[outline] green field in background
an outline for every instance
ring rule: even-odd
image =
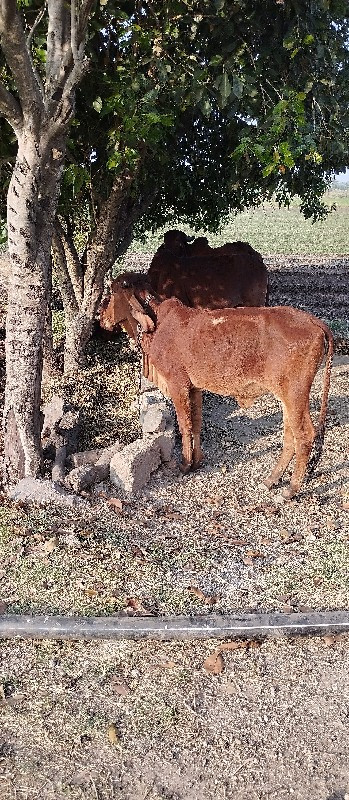
[[[289,209],[283,208],[279,209],[276,204],[266,204],[255,210],[246,211],[230,218],[229,222],[222,227],[219,233],[214,235],[206,234],[212,247],[226,242],[239,240],[247,241],[264,255],[270,254],[305,255],[349,255],[349,189],[335,189],[330,191],[325,198],[328,205],[336,204],[336,210],[332,211],[325,221],[313,223],[305,219],[299,210],[299,203],[296,199]],[[153,234],[148,234],[144,242],[135,240],[129,249],[134,252],[153,252],[163,242],[163,228]],[[195,233],[183,221],[177,226],[189,234]]]

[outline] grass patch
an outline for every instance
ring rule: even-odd
[[[343,255],[349,252],[348,232],[349,220],[349,191],[332,190],[325,196],[329,205],[336,204],[336,209],[323,221],[314,223],[304,218],[300,211],[297,200],[293,201],[289,209],[280,209],[274,204],[265,204],[254,210],[250,210],[231,216],[228,223],[224,224],[218,234],[212,235],[200,230],[196,235],[207,235],[211,246],[218,246],[228,241],[242,240],[247,241],[256,249],[264,254],[310,255]],[[148,235],[144,241],[137,240],[132,243],[133,252],[154,252],[163,241],[164,228]],[[177,226],[189,234],[196,232],[180,221]]]

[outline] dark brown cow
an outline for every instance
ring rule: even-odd
[[[191,245],[187,237],[182,231],[172,230],[164,234],[164,244],[160,246],[151,263],[147,275],[151,287],[162,299],[176,297],[184,304],[196,308],[217,308],[243,306],[257,306],[266,305],[268,301],[268,273],[260,254],[248,244],[243,242],[229,243],[217,248],[210,248],[206,237],[199,237]]]
[[[190,307],[207,308],[217,308],[241,306],[259,306],[268,304],[268,272],[259,253],[248,244],[241,242],[229,243],[215,249],[210,247],[206,237],[198,237],[192,244],[182,231],[173,230],[165,233],[164,244],[160,246],[151,263],[148,273],[143,276],[151,292],[155,292],[163,300],[174,296]],[[120,276],[111,286],[111,293],[99,314],[101,327],[111,331],[111,320],[116,318],[113,295],[124,276]],[[139,284],[141,274],[136,274],[135,279]],[[127,278],[131,280],[131,273],[126,273]]]
[[[282,453],[270,476],[264,481],[269,489],[280,480],[295,454],[295,462],[289,487],[283,494],[289,499],[299,490],[307,468],[310,453],[314,445],[314,453],[308,468],[309,472],[313,470],[322,452],[333,349],[333,337],[327,325],[310,314],[290,307],[221,309],[213,311],[190,309],[174,298],[160,303],[140,293],[125,289],[133,315],[143,332],[141,344],[150,368],[150,376],[174,404],[182,437],[183,471],[198,467],[203,459],[200,443],[202,415],[202,390],[206,389],[219,395],[235,397],[241,407],[248,408],[262,394],[271,393],[281,401],[283,411],[284,437]],[[320,415],[317,430],[313,424],[309,411],[309,396],[314,377],[324,355],[326,343],[328,349]]]

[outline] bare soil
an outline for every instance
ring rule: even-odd
[[[27,509],[5,503],[0,514],[0,598],[12,612],[107,614],[128,609],[130,596],[153,614],[223,611],[349,608],[348,454],[349,450],[348,258],[272,257],[266,259],[271,271],[271,304],[287,303],[308,310],[329,321],[336,333],[337,355],[333,372],[324,453],[314,475],[295,501],[283,502],[279,490],[268,492],[260,482],[275,461],[281,442],[281,414],[277,401],[264,396],[247,414],[238,409],[234,400],[205,395],[203,441],[207,464],[200,472],[181,478],[174,466],[155,475],[142,494],[124,506],[122,515],[113,513],[103,498],[94,494],[85,518],[48,509]],[[259,647],[224,653],[225,670],[218,676],[208,675],[202,665],[217,643],[74,643],[7,641],[0,645],[0,797],[9,800],[53,799],[182,800],[346,800],[349,796],[349,638],[329,639],[320,638],[266,641]],[[81,405],[83,422],[81,447],[107,445],[116,437],[129,442],[138,433],[136,399],[139,379],[138,360],[123,338],[117,344],[92,345],[88,368],[77,381],[64,384],[64,391]],[[319,371],[312,394],[312,411],[315,419],[321,395],[323,371]],[[146,266],[150,257],[131,254],[129,265]],[[200,589],[204,596],[216,596],[210,606],[188,588]]]

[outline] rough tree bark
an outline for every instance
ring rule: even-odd
[[[53,250],[57,273],[58,282],[63,302],[66,321],[66,337],[64,359],[64,370],[66,374],[75,374],[84,363],[86,345],[91,335],[94,319],[103,291],[105,277],[112,267],[116,258],[126,251],[132,239],[132,229],[134,224],[144,213],[153,198],[148,196],[145,200],[135,200],[131,198],[130,190],[135,176],[127,173],[115,180],[108,198],[98,210],[95,229],[82,257],[78,255],[72,239],[59,220],[56,221],[53,239]]]
[[[14,0],[0,0],[0,31],[2,48],[16,87],[18,97],[9,92],[5,85],[0,82],[0,112],[14,128],[18,142],[18,153],[8,193],[8,210],[9,253],[11,262],[6,329],[6,374],[5,405],[3,418],[5,450],[5,485],[12,485],[23,476],[36,476],[40,473],[42,456],[41,449],[40,401],[43,354],[43,338],[50,273],[50,250],[64,161],[66,137],[74,111],[75,89],[81,79],[86,66],[83,53],[87,22],[93,0],[83,0],[78,18],[73,0],[70,9],[64,0],[49,0],[39,14],[41,20],[45,9],[48,16],[48,28],[46,74],[43,79],[35,70],[31,53],[32,40],[38,17],[26,40],[22,18]]]

